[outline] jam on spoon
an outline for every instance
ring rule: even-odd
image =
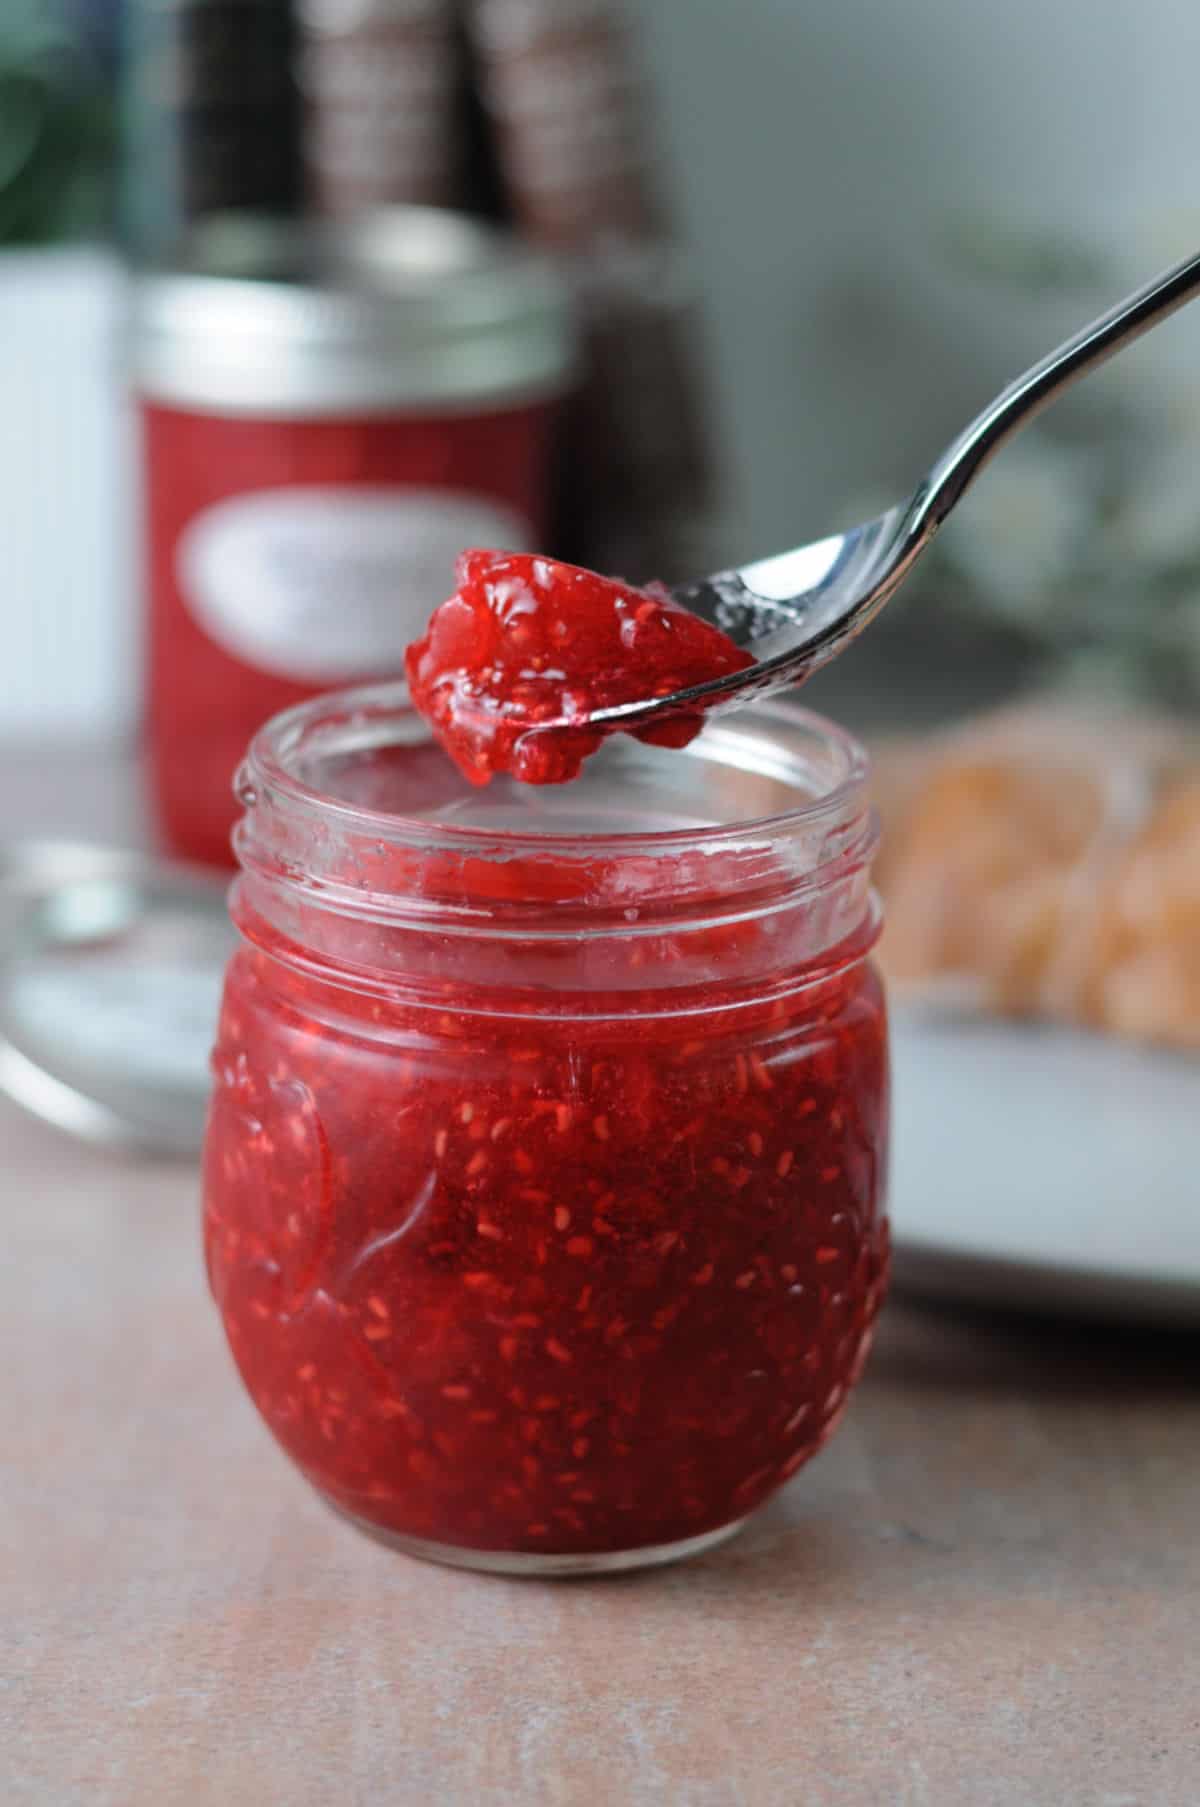
[[[528,783],[561,783],[578,776],[582,763],[620,723],[605,728],[583,725],[596,711],[669,695],[751,665],[752,657],[717,628],[682,607],[659,585],[635,588],[549,557],[473,549],[457,560],[458,591],[434,613],[425,637],[409,647],[406,664],[412,698],[466,777],[477,785],[504,771]],[[700,731],[703,715],[694,709],[665,717],[637,730],[639,739],[682,748]]]

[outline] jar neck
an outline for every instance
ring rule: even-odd
[[[806,777],[812,793],[773,815],[739,820],[740,791],[794,802],[776,776],[742,783],[732,761],[739,732],[717,733],[700,777],[707,802],[728,781],[725,821],[639,830],[637,797],[629,804],[632,832],[535,834],[488,826],[485,808],[474,827],[437,814],[403,816],[373,807],[381,797],[403,796],[407,808],[437,796],[445,768],[405,715],[390,723],[367,707],[352,713],[360,732],[352,782],[338,756],[337,711],[328,703],[292,712],[260,734],[238,780],[246,811],[234,840],[242,870],[233,908],[244,933],[283,961],[362,991],[451,987],[464,1003],[493,996],[600,998],[618,994],[687,994],[718,986],[731,996],[817,981],[831,970],[862,958],[877,933],[869,876],[878,831],[866,797],[866,760],[846,737],[803,712],[764,716],[756,735],[801,733],[812,763],[820,753],[839,780],[821,794],[814,769]],[[688,758],[654,749],[616,755],[615,782],[632,770],[645,790],[647,764]],[[668,764],[654,782],[675,784],[688,769]],[[310,759],[302,752],[307,736],[332,736]],[[569,801],[560,797],[558,821],[566,821]]]

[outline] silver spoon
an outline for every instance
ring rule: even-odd
[[[958,501],[995,453],[1065,389],[1178,309],[1200,292],[1200,254],[1161,275],[1083,329],[1009,385],[953,440],[908,500],[875,519],[804,547],[672,588],[673,599],[720,628],[755,657],[755,663],[729,675],[662,697],[599,709],[587,716],[587,725],[633,731],[664,715],[690,709],[723,710],[806,678],[835,658],[876,616],[914,566]]]

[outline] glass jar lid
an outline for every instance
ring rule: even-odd
[[[137,853],[62,842],[35,842],[0,850],[0,1089],[32,1113],[85,1140],[158,1153],[193,1155],[200,1147],[210,1085],[208,1058],[216,1022],[223,970],[233,943],[220,880]]]

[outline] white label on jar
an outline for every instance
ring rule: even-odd
[[[453,589],[453,560],[464,547],[479,546],[518,550],[531,548],[531,526],[523,516],[488,497],[436,488],[336,488],[323,486],[273,489],[227,499],[196,515],[181,537],[177,552],[177,576],[187,607],[208,635],[240,662],[293,681],[324,685],[355,678],[399,673],[406,645],[423,629],[431,612]]]

